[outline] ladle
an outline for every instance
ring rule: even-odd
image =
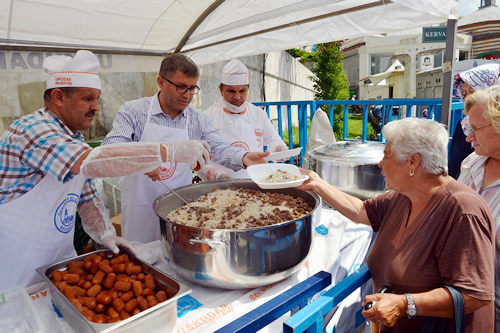
[[[160,180],[159,181],[160,183],[168,189],[168,190],[174,194],[180,199],[192,210],[196,212],[205,213],[210,213],[214,211],[215,211],[215,209],[210,207],[194,206],[189,206],[189,203],[178,194],[170,188],[170,187]]]

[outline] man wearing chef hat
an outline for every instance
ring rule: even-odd
[[[101,93],[98,59],[91,51],[80,50],[74,57],[59,55],[47,57],[42,66],[48,75],[47,88],[44,94],[44,107],[15,121],[0,137],[0,266],[4,268],[0,278],[0,291],[17,285],[25,287],[42,280],[35,269],[76,255],[73,240],[76,210],[80,215],[84,230],[97,242],[117,253],[120,247],[133,251],[133,246],[125,239],[117,236],[91,178],[96,177],[110,177],[149,172],[159,167],[162,162],[170,160],[192,164],[193,168],[198,164],[204,165],[209,159],[209,148],[205,141],[192,141],[173,143],[138,143],[134,145],[112,145],[93,149],[83,141],[80,131],[91,127],[94,115],[99,109],[98,99]]]
[[[252,164],[266,163],[265,157],[268,153],[250,153],[238,147],[230,147],[213,127],[211,120],[202,112],[188,106],[194,95],[199,92],[198,81],[199,71],[197,65],[189,58],[181,54],[172,54],[164,58],[160,66],[157,83],[160,90],[152,97],[142,98],[125,103],[117,113],[112,129],[103,141],[103,145],[121,143],[128,143],[148,141],[161,142],[174,142],[191,139],[206,140],[210,146],[212,160],[231,169],[238,170]],[[121,178],[121,223],[123,236],[128,239],[145,243],[161,239],[161,234],[159,220],[152,207],[152,202],[159,196],[165,193],[165,187],[157,181],[153,181],[144,175],[140,174]],[[158,179],[173,189],[192,183],[192,170],[187,163],[169,163],[162,163],[160,174],[148,175],[154,180]]]
[[[243,148],[246,152],[263,152],[265,145],[270,153],[288,150],[288,148],[274,128],[265,111],[246,101],[249,90],[249,74],[248,69],[240,60],[234,59],[226,64],[222,69],[221,82],[219,89],[224,100],[213,105],[204,112],[213,122],[215,128],[231,146]],[[204,170],[198,173],[203,177],[212,180],[230,178],[249,178],[247,171],[245,170],[234,171],[211,162]]]

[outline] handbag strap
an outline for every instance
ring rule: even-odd
[[[454,304],[454,308],[455,330],[456,333],[465,333],[465,329],[464,306],[464,300],[462,295],[460,291],[454,287],[445,285],[444,287],[448,289],[452,296]]]
[[[454,305],[454,319],[455,333],[465,333],[464,305],[464,301],[461,292],[457,289],[453,287],[444,285],[443,287],[447,288],[452,296],[453,301]],[[446,324],[446,318],[428,317],[421,332],[423,333],[434,332],[444,332]]]

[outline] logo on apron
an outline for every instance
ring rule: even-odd
[[[160,179],[163,180],[170,179],[168,178],[172,177],[175,172],[177,164],[177,162],[176,162],[169,161],[162,164],[160,175]]]
[[[230,146],[232,147],[243,148],[246,152],[250,152],[250,149],[248,145],[244,142],[240,141],[235,141],[237,142],[233,142]]]
[[[75,217],[77,208],[79,201],[79,196],[75,194],[69,193],[67,196],[58,207],[54,216],[54,222],[57,229],[59,231],[62,233],[68,233],[73,229],[75,221]]]

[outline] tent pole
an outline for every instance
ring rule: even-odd
[[[457,20],[448,19],[447,21],[446,42],[445,57],[443,65],[443,73],[444,71],[443,80],[442,107],[441,118],[441,123],[445,124],[449,129],[450,123],[449,125],[451,111],[453,87],[453,71],[455,56],[455,42],[457,31]]]

